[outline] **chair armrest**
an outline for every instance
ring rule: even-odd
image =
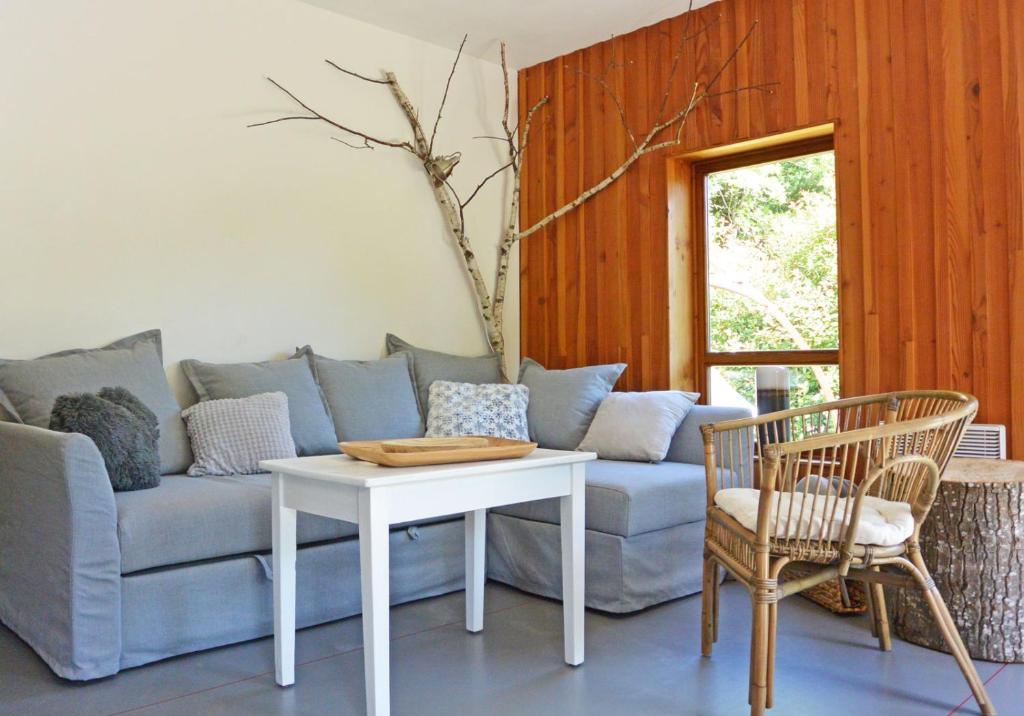
[[[729,420],[747,418],[751,417],[751,410],[737,407],[694,405],[673,437],[670,447],[665,459],[669,461],[704,465],[704,448],[703,439],[700,429],[701,425]]]
[[[92,440],[81,434],[61,433],[15,423],[0,422],[0,619],[38,652],[55,673],[67,679],[90,679],[110,675],[119,671],[121,647],[121,578],[116,503],[102,457]]]

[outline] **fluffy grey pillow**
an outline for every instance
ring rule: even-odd
[[[49,430],[82,434],[92,439],[103,458],[114,491],[127,491],[157,487],[160,483],[160,458],[158,444],[159,427],[157,416],[125,388],[104,388],[96,394],[87,393],[62,395],[56,399],[50,417]]]
[[[601,459],[659,462],[665,458],[673,436],[693,406],[694,400],[689,397],[697,394],[676,391],[652,391],[648,392],[611,393],[602,402],[578,450],[597,453]]]
[[[386,334],[386,348],[389,355],[406,351],[411,357],[420,411],[425,419],[429,409],[429,389],[433,382],[439,380],[453,382],[480,384],[499,384],[504,382],[500,368],[499,357],[494,354],[472,357],[460,356],[416,347],[392,334]]]
[[[201,402],[182,411],[196,460],[187,472],[191,476],[251,474],[260,473],[259,461],[296,457],[296,451],[291,432],[287,395],[282,392],[272,392],[236,399],[216,399]]]
[[[527,407],[529,399],[529,391],[525,386],[505,384],[485,384],[481,385],[443,381],[435,381],[430,387],[429,410],[426,433],[427,437],[444,437],[474,435],[499,437],[527,441],[529,437],[527,422]]]
[[[612,389],[627,365],[620,363],[550,371],[531,359],[525,358],[522,363],[518,382],[529,387],[531,397],[528,410],[530,436],[540,447],[564,450],[575,450],[583,439],[600,404]]]

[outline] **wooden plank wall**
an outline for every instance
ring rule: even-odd
[[[690,13],[687,45],[668,106],[682,106],[695,81],[707,80],[755,20],[759,25],[722,80],[721,89],[777,81],[774,94],[749,93],[712,98],[693,115],[683,132],[686,152],[834,121],[840,230],[842,390],[846,396],[902,388],[954,387],[980,397],[980,421],[1010,425],[1012,455],[1024,459],[1024,214],[1022,210],[1022,126],[1024,110],[1024,0],[725,0]],[[632,390],[666,388],[669,382],[667,155],[649,155],[607,191],[544,231],[525,240],[521,249],[522,350],[552,368],[622,360],[630,365],[620,386]],[[538,122],[525,167],[521,222],[525,226],[599,179],[620,162],[629,146],[614,102],[588,75],[603,76],[621,98],[630,125],[642,132],[656,116],[674,51],[687,23],[685,15],[523,70],[519,76],[521,111],[544,95],[552,99]]]

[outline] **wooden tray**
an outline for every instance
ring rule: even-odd
[[[427,450],[408,452],[387,452],[382,446],[383,441],[356,441],[339,443],[339,447],[347,456],[389,467],[406,467],[517,458],[526,456],[536,449],[537,443],[502,438],[486,437],[488,443],[487,447],[469,447],[440,450]]]

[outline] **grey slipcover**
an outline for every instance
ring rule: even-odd
[[[530,402],[528,408],[528,419],[531,439],[538,443],[540,447],[564,450],[575,450],[584,438],[600,404],[612,389],[627,365],[622,363],[557,370],[549,370],[531,358],[524,358],[521,365],[518,381],[530,389]]]
[[[121,573],[128,574],[142,570],[202,560],[269,550],[271,546],[271,504],[269,475],[264,474],[251,476],[209,477],[165,476],[160,487],[151,490],[116,494],[118,532],[121,548]],[[299,544],[336,539],[357,534],[357,525],[302,512],[298,520],[297,536]]]
[[[189,564],[173,569],[152,570],[123,578],[123,642],[120,653],[120,668],[127,668],[181,654],[261,637],[272,634],[273,605],[271,577],[255,556]],[[392,605],[459,590],[464,587],[464,529],[461,519],[390,533],[390,585]],[[361,608],[359,543],[356,538],[299,548],[297,558],[296,626],[300,628],[358,614]],[[269,564],[270,554],[262,559]]]
[[[605,460],[597,460],[586,464],[586,529],[626,537],[705,519],[706,487],[704,469],[701,465],[665,462],[655,464]],[[536,521],[560,524],[558,499],[551,499],[494,508],[494,512]]]
[[[114,494],[101,457],[93,442],[81,434],[61,433],[26,425],[0,422],[0,619],[33,648],[57,675],[70,679],[89,679],[118,672],[121,640],[121,584]]]
[[[338,453],[337,440],[327,405],[316,381],[312,366],[313,356],[310,351],[289,359],[248,363],[222,364],[207,363],[192,359],[181,361],[181,367],[202,400],[250,397],[255,394],[281,391],[287,395],[292,434],[298,456]]]
[[[424,423],[419,410],[412,370],[412,356],[408,351],[401,351],[383,359],[370,361],[338,360],[316,355],[314,365],[318,382],[328,402],[338,440],[346,441],[421,437],[424,433]]]
[[[429,406],[429,387],[435,380],[480,384],[505,382],[502,377],[499,358],[495,353],[474,357],[461,356],[420,348],[413,345],[392,334],[386,334],[386,349],[389,355],[405,351],[411,355],[418,401],[421,415],[425,420]]]
[[[161,334],[159,330],[151,330],[124,338],[101,348],[93,349],[72,349],[30,360],[0,359],[0,417],[38,427],[48,427],[54,402],[60,395],[71,393],[94,393],[105,387],[122,387],[127,389],[157,416],[160,430],[159,445],[162,474],[185,471],[192,460],[190,446],[180,414],[180,408],[169,387],[162,362]]]

